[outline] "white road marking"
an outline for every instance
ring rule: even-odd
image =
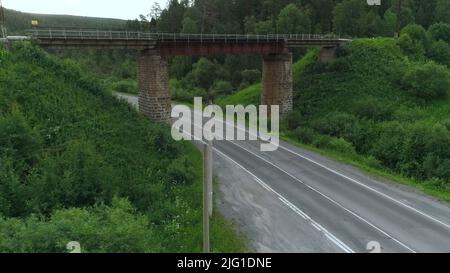
[[[365,188],[386,198],[425,217],[450,229],[450,225],[442,221],[431,216],[426,213],[419,210],[380,191],[373,188],[357,180],[345,175],[326,166],[316,161],[289,149],[290,148],[284,147],[280,142],[279,148],[289,152],[310,162],[320,167],[341,177],[358,185]],[[243,130],[248,133],[254,136],[258,136],[251,130],[247,130],[244,126],[244,130],[241,126],[235,126],[239,130]],[[234,124],[229,123],[226,121],[223,122],[227,124],[234,126]],[[194,114],[200,114],[193,110]]]
[[[257,157],[273,166],[292,178],[297,181],[304,185],[318,194],[331,202],[349,213],[362,221],[371,227],[383,234],[411,252],[416,253],[416,251],[409,247],[405,244],[392,236],[391,235],[364,218],[341,204],[318,190],[312,187],[293,175],[276,165],[262,157],[247,149],[237,144],[232,141],[227,141],[230,143],[240,148]],[[228,157],[231,160],[237,164],[239,164],[232,159]],[[253,173],[252,175],[257,179],[259,179]],[[213,149],[221,153],[221,152],[215,148]],[[247,172],[252,173],[247,170],[244,168]],[[194,123],[193,125],[198,128]]]
[[[390,196],[371,187],[359,181],[345,175],[328,167],[309,158],[291,150],[281,145],[279,147],[283,149],[314,164],[329,171],[350,181],[371,191],[376,193],[388,199],[409,209],[423,216],[444,226],[450,229],[450,225],[443,222],[409,205]]]
[[[316,222],[309,216],[294,205],[264,182],[254,174],[240,164],[224,153],[215,148],[214,149],[216,152],[235,164],[242,169],[252,176],[257,183],[270,192],[276,195],[282,203],[283,203],[289,208],[306,220],[314,227],[319,231],[323,233],[325,237],[335,244],[337,246],[347,253],[354,253],[354,251],[330,232],[326,229],[321,226]]]
[[[398,240],[370,222],[351,210],[347,208],[338,202],[314,188],[305,183],[301,180],[281,168],[273,163],[264,158],[241,146],[231,141],[230,143],[231,143],[240,148],[246,151],[256,157],[266,162],[276,168],[290,177],[295,180],[304,185],[318,194],[331,202],[346,211],[367,224],[381,233],[390,238],[394,241],[401,245],[403,247],[414,253],[416,252],[405,244]]]

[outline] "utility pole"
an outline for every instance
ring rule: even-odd
[[[6,38],[7,36],[6,22],[5,18],[4,9],[1,0],[0,1],[0,33],[2,38]]]
[[[203,253],[210,253],[210,218],[212,214],[212,208],[213,204],[212,199],[212,141],[206,140],[203,146]]]
[[[397,39],[400,35],[401,29],[401,22],[400,20],[402,8],[402,0],[398,0],[397,13],[396,19],[397,23],[395,36]]]
[[[210,225],[209,221],[212,216],[213,210],[213,136],[211,131],[206,133],[204,137],[205,139],[203,147],[203,247],[204,253],[210,253]],[[209,94],[209,106],[213,105],[213,97]]]

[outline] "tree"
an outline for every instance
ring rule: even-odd
[[[217,64],[213,62],[206,58],[201,58],[198,62],[193,65],[193,69],[191,73],[187,76],[189,81],[191,81],[194,85],[204,89],[204,90],[208,90],[212,85],[219,75],[219,69]]]
[[[336,5],[333,14],[333,20],[335,31],[341,34],[345,34],[357,37],[362,35],[364,26],[359,25],[361,21],[366,15],[367,4],[363,1],[357,0],[344,0],[344,1]]]
[[[210,89],[209,92],[211,98],[216,98],[220,96],[226,95],[230,95],[232,93],[233,89],[233,88],[230,82],[221,80],[216,80]]]
[[[397,28],[396,32],[400,32],[401,29],[409,24],[413,23],[415,19],[413,14],[414,4],[412,0],[392,0],[391,7],[391,11],[395,13],[397,17]]]
[[[437,22],[450,23],[450,1],[448,0],[437,0],[435,14]]]
[[[242,78],[242,87],[247,87],[245,86],[251,85],[260,81],[261,77],[261,71],[257,69],[246,69],[241,72]]]
[[[410,24],[401,30],[401,35],[406,34],[415,42],[421,43],[420,44],[424,47],[422,48],[427,49],[429,46],[429,38],[426,30],[420,25],[414,24]]]
[[[437,41],[434,41],[431,45],[428,54],[427,54],[430,59],[442,64],[446,65],[450,68],[450,45],[447,43],[441,40]]]
[[[168,7],[161,12],[159,17],[157,21],[158,23],[158,30],[164,32],[179,33],[182,28],[182,20],[183,22],[185,12],[187,8],[183,2],[178,2],[178,0],[169,0]]]
[[[377,35],[382,31],[383,27],[383,22],[380,16],[374,12],[370,10],[366,15],[362,17],[360,23],[360,24],[365,27],[362,28],[362,33],[366,36],[373,37]]]
[[[277,32],[280,33],[296,34],[311,33],[311,22],[308,14],[299,8],[294,4],[289,4],[281,11],[278,17],[277,24]]]
[[[313,24],[316,30],[321,33],[327,33],[333,31],[333,10],[336,1],[332,0],[301,0],[302,6],[306,6],[311,13],[312,26]]]
[[[275,28],[274,28],[272,20],[268,20],[264,21],[261,21],[256,23],[254,32],[257,34],[270,34],[275,32]]]
[[[438,23],[431,25],[428,31],[431,38],[432,39],[436,41],[438,40],[442,40],[448,43],[450,43],[450,24]]]
[[[396,32],[396,27],[397,17],[395,13],[390,10],[388,10],[384,13],[383,20],[383,34],[387,36],[394,36],[395,32]]]
[[[403,53],[406,55],[411,59],[415,60],[419,60],[423,59],[425,52],[425,50],[423,46],[420,42],[414,40],[407,34],[402,34],[397,42],[398,46],[402,49]]]
[[[155,2],[153,5],[149,14],[149,17],[153,19],[158,20],[162,12],[162,10],[158,2]]]
[[[431,101],[431,100],[444,98],[448,95],[450,87],[450,77],[446,67],[438,65],[433,62],[429,62],[421,66],[417,66],[410,70],[406,72],[402,80],[404,89],[415,96],[426,101]]]
[[[182,33],[198,33],[198,29],[196,21],[195,21],[189,17],[185,17],[183,20],[182,25]]]

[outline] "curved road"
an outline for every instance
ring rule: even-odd
[[[450,252],[450,208],[446,205],[404,186],[376,179],[354,168],[329,159],[312,152],[281,142],[280,148],[274,152],[260,152],[260,141],[215,141],[214,146],[214,172],[219,179],[217,205],[222,214],[234,220],[248,238],[254,251],[263,252],[368,252],[369,246],[380,246],[380,252]],[[136,97],[119,95],[134,104],[138,103]]]

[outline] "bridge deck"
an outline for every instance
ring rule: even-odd
[[[253,53],[251,52],[261,53],[273,51],[278,52],[287,48],[319,46],[333,47],[347,41],[336,36],[328,36],[313,34],[269,34],[265,35],[243,34],[194,34],[172,33],[159,33],[116,31],[92,30],[41,29],[33,29],[27,31],[27,35],[36,40],[42,46],[65,47],[94,47],[125,48],[146,49],[161,48],[165,53],[171,54],[172,49],[175,54],[203,54],[220,52],[229,53]]]

